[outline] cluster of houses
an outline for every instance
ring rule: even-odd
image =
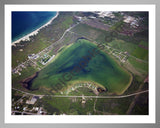
[[[13,112],[16,111],[22,112],[21,113],[22,115],[25,114],[29,113],[27,114],[33,114],[42,115],[47,114],[46,110],[45,112],[42,107],[35,106],[35,104],[39,98],[42,98],[38,96],[34,96],[30,99],[26,100],[26,105],[23,105],[25,106],[21,105],[16,105],[14,108]],[[22,99],[18,101],[20,102],[18,103],[21,103],[23,99]],[[27,105],[31,105],[32,107],[33,108],[28,107]],[[15,114],[14,112],[13,114]],[[22,111],[19,111],[20,110]]]
[[[12,69],[12,73],[14,74],[18,74],[21,75],[21,73],[22,69],[26,68],[26,66],[23,62],[22,64],[18,65],[16,68]]]
[[[27,99],[26,104],[33,104],[31,105],[35,104],[35,102],[40,98],[38,96],[34,96],[30,99],[32,100],[28,100]]]
[[[29,56],[28,54],[28,59],[38,59],[39,57],[39,55],[38,54],[34,55],[36,54],[30,54]]]
[[[79,83],[77,84],[76,84],[70,88],[66,91],[66,94],[68,94],[72,91],[76,90],[78,88],[82,87],[86,87],[93,90],[97,90],[97,87],[90,83]],[[63,94],[63,92],[60,93]]]
[[[94,12],[99,15],[99,17],[105,18],[103,17],[115,18],[115,16],[112,11],[97,11],[99,12]]]
[[[125,19],[123,21],[126,23],[130,24],[132,27],[137,28],[139,26],[138,22],[138,18],[137,18],[130,16],[124,16],[123,18]]]

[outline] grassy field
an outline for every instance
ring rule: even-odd
[[[148,67],[149,69],[148,64],[148,63],[137,61],[131,57],[128,58],[129,61],[136,69],[137,70],[141,72],[149,73],[148,72]]]
[[[108,35],[109,32],[95,28],[92,27],[85,24],[80,24],[76,26],[76,27],[72,29],[72,31],[81,35],[84,36],[88,37],[88,38],[96,41],[102,43],[106,43],[105,39],[106,35]]]
[[[25,69],[23,69],[23,72],[22,70],[21,75],[17,74],[12,74],[12,86],[19,89],[23,88],[24,89],[20,84],[20,81],[32,75],[37,71],[39,71],[35,69],[35,68],[31,66]]]
[[[44,108],[48,113],[49,114],[53,114],[60,115],[58,114],[76,115],[86,115],[90,114],[95,115],[125,115],[127,110],[128,110],[129,106],[132,101],[134,97],[133,96],[131,97],[116,99],[97,99],[87,98],[85,99],[86,103],[84,104],[82,104],[82,98],[61,98],[53,97],[55,98],[49,97],[45,97],[38,101]],[[95,103],[95,108],[94,106]]]
[[[130,74],[116,63],[114,60],[103,52],[99,51],[101,52],[98,54],[90,60],[88,64],[84,68],[74,75],[70,81],[67,81],[67,84],[74,80],[94,81],[102,85],[107,88],[109,92],[113,93],[120,94],[129,86],[131,78]],[[79,39],[77,42],[70,46],[68,46],[61,51],[59,55],[55,58],[54,62],[49,65],[42,70],[41,71],[38,77],[33,81],[32,88],[38,88],[42,86],[46,86],[48,88],[52,88],[57,91],[65,86],[66,85],[60,84],[59,83],[59,79],[61,79],[64,73],[68,73],[72,71],[78,64],[82,59],[83,56],[89,55],[88,51],[94,49],[94,47],[97,51],[97,46],[92,43],[88,41],[83,39]],[[69,73],[68,76],[66,77],[69,77]]]
[[[97,111],[101,111],[101,113],[109,114],[110,115],[115,115],[113,114],[120,115],[125,115],[127,110],[128,110],[129,106],[132,101],[134,97],[134,96],[130,97],[129,97],[117,99],[108,99],[110,98],[104,99],[97,99],[97,102],[95,107]]]
[[[134,115],[148,115],[149,113],[149,99],[148,95],[149,97],[148,93],[143,93],[145,94],[140,94],[138,100],[137,100],[135,105],[133,109],[132,110],[131,114]]]
[[[90,115],[88,114],[95,115],[125,115],[127,110],[128,110],[129,106],[132,101],[134,97],[133,96],[131,97],[116,99],[98,99],[86,98],[85,100],[85,104],[82,104],[82,98],[63,98],[53,97],[55,98],[49,97],[45,97],[41,99],[38,102],[42,105],[40,106],[44,106],[44,108],[48,113],[52,115],[53,114],[58,115],[62,114],[73,115]],[[94,105],[95,103],[95,107]]]
[[[114,31],[106,31],[91,27],[85,24],[79,24],[79,25],[75,27],[72,31],[73,31],[86,37],[89,39],[95,40],[96,42],[101,43],[107,44],[116,49],[118,49],[123,52],[127,51],[130,54],[140,59],[148,61],[148,48],[147,50],[148,44],[147,39],[147,35],[143,34],[147,32],[136,33],[134,36],[129,36],[123,35],[116,33],[111,33]],[[122,22],[117,22],[120,23]],[[113,35],[114,34],[116,35]]]
[[[55,98],[49,97],[44,97],[43,99],[39,101],[41,105],[42,104],[43,105],[45,110],[47,110],[48,114],[54,115],[52,114],[58,115],[62,114],[73,115],[88,115],[89,113],[94,114],[93,110],[94,100],[95,99],[87,99],[85,104],[82,104],[82,98],[59,98],[53,97]]]
[[[116,39],[112,41],[113,42],[108,43],[108,45],[123,52],[127,52],[131,55],[140,59],[144,60],[148,60],[148,50],[145,49],[140,47],[139,46],[135,44],[130,42],[126,42],[122,40]]]
[[[136,47],[132,53],[132,55],[140,59],[144,60],[148,60],[148,50],[145,49],[140,47]]]

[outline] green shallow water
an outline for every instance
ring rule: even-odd
[[[115,93],[119,93],[123,92],[129,84],[131,79],[131,78],[130,74],[116,63],[115,60],[105,53],[99,50],[99,48],[94,44],[84,39],[78,39],[77,42],[66,48],[65,48],[60,52],[58,57],[51,63],[42,70],[39,73],[38,77],[34,79],[34,80],[32,84],[32,88],[39,88],[40,86],[44,86],[48,88],[52,88],[57,91],[65,86],[72,81],[79,80],[89,81],[93,81],[102,85],[106,88],[107,88],[109,92]],[[91,56],[91,50],[92,52],[94,48],[95,51],[100,51],[89,59],[91,60],[85,62],[86,65],[79,69],[76,74],[75,69],[76,66],[76,70],[78,65],[79,68],[80,67],[79,63],[83,61],[83,57]],[[66,85],[62,84],[59,79],[65,81]],[[66,79],[70,81],[66,81],[63,79]]]

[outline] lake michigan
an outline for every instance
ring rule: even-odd
[[[55,16],[57,12],[37,11],[38,12],[26,11],[13,11],[12,14],[12,42],[13,42],[25,36],[30,33],[39,28],[45,24],[49,21]]]

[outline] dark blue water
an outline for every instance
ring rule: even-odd
[[[42,11],[35,12],[27,11],[23,12],[17,11],[13,11],[12,14],[12,42],[13,42],[32,32],[40,27],[46,23],[55,16],[57,12],[40,12]]]

